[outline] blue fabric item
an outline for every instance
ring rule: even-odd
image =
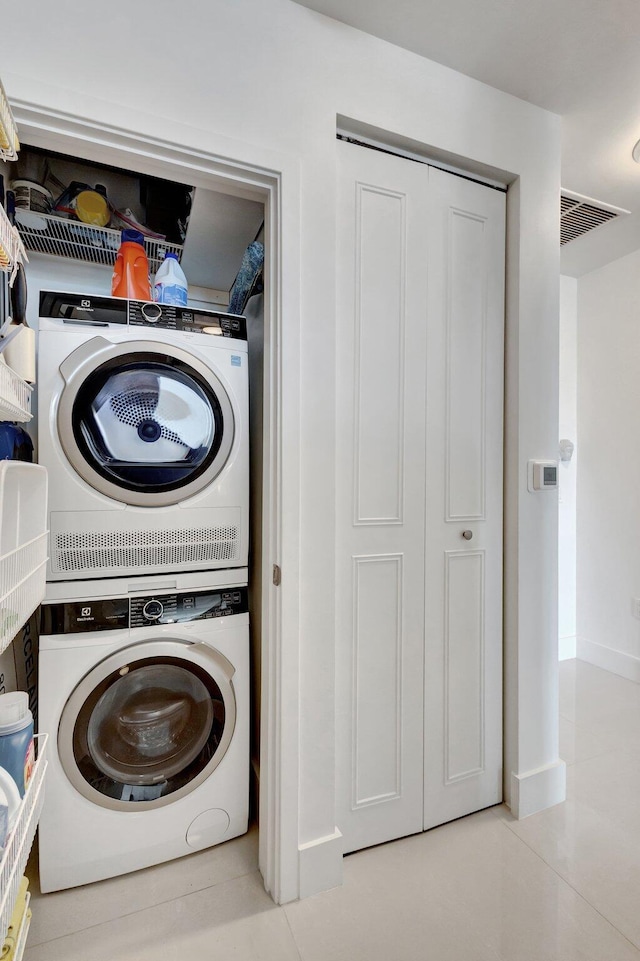
[[[32,462],[33,458],[33,444],[29,435],[23,428],[16,424],[12,423],[0,423],[0,460],[18,460],[26,462]]]
[[[247,247],[237,276],[230,293],[228,312],[234,314],[242,314],[262,272],[264,261],[264,245],[258,241],[254,241]]]

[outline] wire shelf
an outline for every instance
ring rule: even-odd
[[[121,230],[92,226],[47,214],[29,212],[29,223],[17,223],[17,229],[28,250],[60,257],[64,257],[105,266],[113,266],[121,240]],[[152,238],[145,238],[144,243],[151,273],[155,273],[163,260],[166,252],[174,252],[181,259],[183,250],[183,246]],[[16,215],[19,220],[21,212],[17,211]]]
[[[10,223],[4,208],[0,203],[0,270],[11,275],[12,283],[17,269],[18,262],[28,260],[22,239],[16,227]]]
[[[13,161],[17,159],[18,151],[20,147],[16,125],[10,108],[2,82],[0,80],[0,160],[9,161]]]
[[[16,945],[12,961],[22,961],[24,954],[26,943],[31,922],[32,913],[29,906],[31,898],[31,893],[27,892],[25,903],[25,909],[20,929],[16,941]]]
[[[47,765],[46,750],[48,734],[40,734],[35,737],[37,757],[11,836],[5,848],[0,865],[0,945],[4,942],[17,897],[21,880],[25,870],[44,800],[44,778]]]
[[[32,419],[31,404],[32,387],[19,377],[19,375],[4,363],[0,361],[0,421],[16,421],[24,424]]]

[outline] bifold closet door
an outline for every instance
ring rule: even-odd
[[[502,678],[504,302],[505,194],[430,167],[428,228],[429,250],[427,373],[427,422],[425,620],[425,762],[424,825],[426,829],[502,801]]]
[[[349,851],[423,829],[423,725],[425,461],[427,258],[427,196],[424,188],[427,168],[384,154],[338,142],[340,173],[338,253],[336,542],[337,546],[337,734],[339,826]]]
[[[337,384],[336,564],[338,823],[348,851],[412,833],[501,800],[501,721],[502,355],[504,252],[504,196],[414,162],[339,142],[338,319]]]

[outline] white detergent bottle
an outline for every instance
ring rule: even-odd
[[[182,306],[187,306],[187,298],[188,286],[186,277],[179,263],[177,253],[167,252],[164,259],[155,276],[153,294],[154,302]]]
[[[16,783],[8,771],[0,766],[0,850],[5,847],[15,826],[16,819],[20,809],[21,799]]]

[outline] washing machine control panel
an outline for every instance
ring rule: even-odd
[[[71,634],[143,627],[160,624],[167,625],[217,618],[248,612],[248,592],[246,587],[226,588],[166,594],[160,593],[141,597],[44,604],[41,610],[41,635]]]
[[[193,621],[223,617],[248,612],[248,596],[246,587],[240,587],[172,594],[161,594],[130,599],[130,627],[134,628],[158,624],[177,624]]]

